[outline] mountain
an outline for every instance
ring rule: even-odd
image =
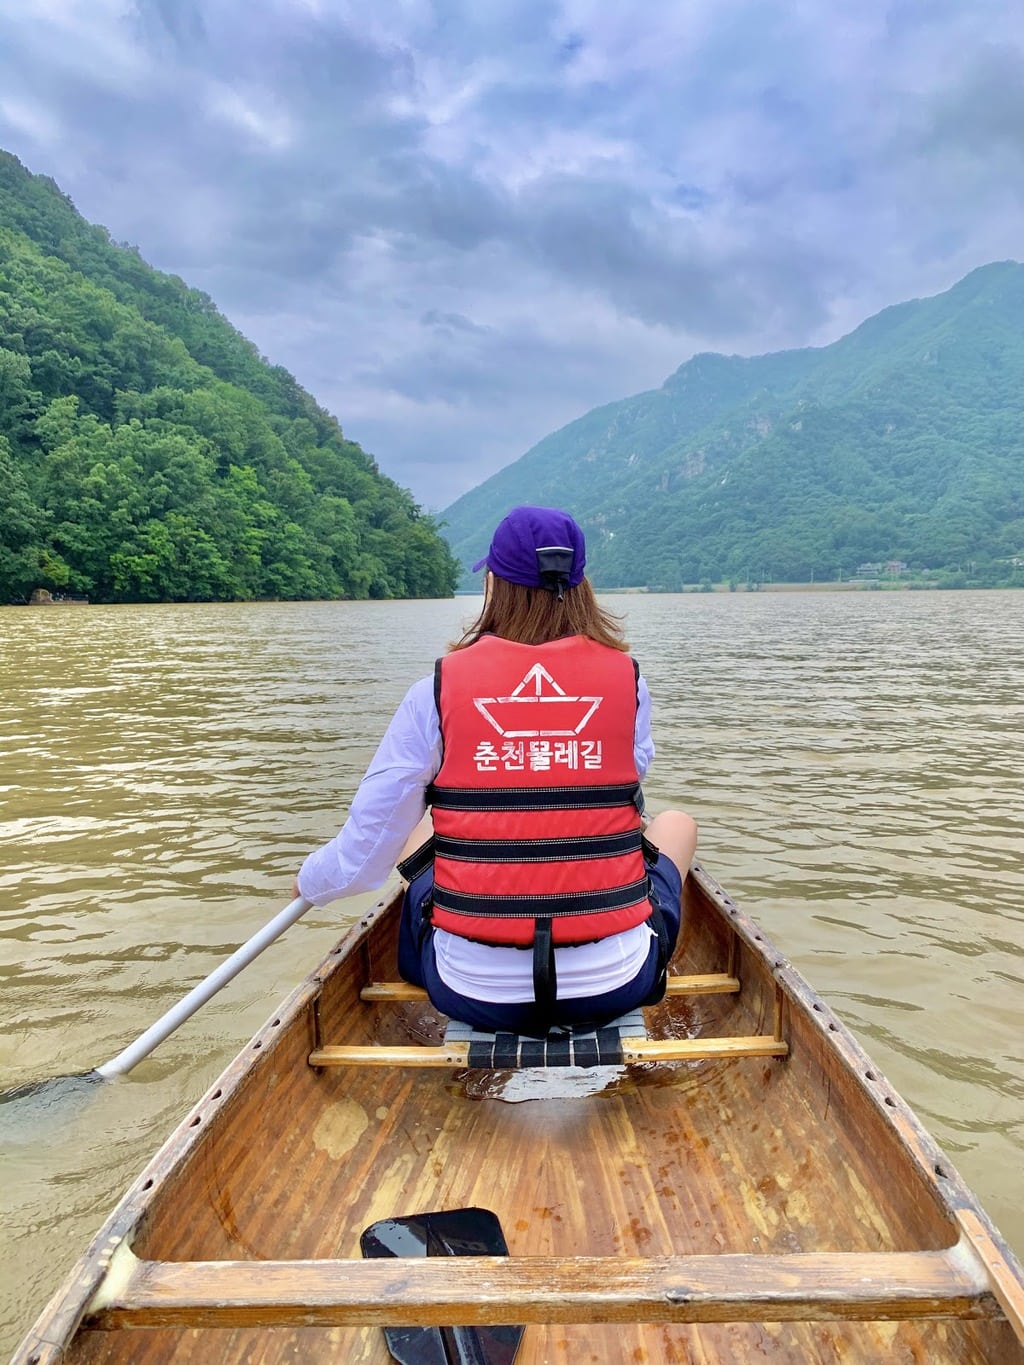
[[[1004,261],[975,270],[946,293],[889,307],[831,345],[752,357],[698,354],[679,368],[659,389],[599,407],[541,441],[520,459],[462,497],[441,515],[445,535],[464,566],[482,557],[496,522],[516,503],[562,506],[575,514],[588,534],[588,572],[597,586],[675,589],[700,582],[803,581],[849,577],[866,561],[904,563],[911,573],[931,571],[941,581],[1022,582],[1024,553],[1024,265]]]
[[[112,242],[106,229],[88,224],[51,180],[30,174],[14,156],[0,151],[0,601],[19,600],[36,587],[88,594],[93,601],[223,600],[227,599],[446,596],[454,587],[458,568],[432,522],[316,402],[285,369],[271,365],[219,312],[209,297],[146,265],[135,248]]]

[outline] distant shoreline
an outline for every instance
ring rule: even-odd
[[[647,586],[629,587],[595,587],[598,593],[612,595],[688,595],[714,593],[755,594],[770,593],[927,591],[1005,591],[1022,590],[1023,584],[1004,584],[992,585],[974,584],[954,585],[924,582],[918,579],[902,580],[857,580],[739,584],[718,583],[709,585],[691,584],[675,589],[652,588]]]
[[[691,584],[675,589],[652,588],[647,586],[616,587],[595,585],[595,591],[602,596],[650,595],[655,596],[723,594],[758,595],[767,593],[890,592],[923,591],[931,592],[994,591],[1024,591],[1024,583],[988,585],[972,583],[954,585],[923,582],[919,580],[891,581],[831,581],[769,583],[748,585],[723,583],[708,585]],[[278,598],[212,599],[193,601],[178,600],[107,602],[92,603],[82,599],[39,604],[0,602],[0,609],[33,610],[39,605],[53,606],[138,607],[186,606],[211,607],[275,605],[279,606],[346,603],[366,606],[410,602],[442,601],[460,598],[482,598],[481,590],[458,588],[451,597],[437,598],[412,597],[379,599],[361,598]]]

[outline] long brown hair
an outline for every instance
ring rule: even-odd
[[[598,603],[589,581],[585,578],[577,585],[566,588],[562,599],[549,590],[528,588],[490,573],[489,590],[481,613],[460,639],[449,645],[450,651],[466,648],[488,633],[521,644],[538,645],[569,636],[580,635],[625,653],[629,647],[622,634],[621,619],[605,611]]]

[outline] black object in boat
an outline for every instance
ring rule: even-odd
[[[364,1258],[438,1256],[508,1256],[508,1248],[498,1218],[493,1212],[477,1207],[380,1220],[364,1230],[359,1241]],[[400,1365],[512,1365],[525,1329],[514,1325],[488,1326],[397,1327],[384,1329],[389,1352]]]

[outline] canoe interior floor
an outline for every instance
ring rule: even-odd
[[[137,1256],[162,1260],[358,1258],[361,1229],[386,1216],[478,1205],[497,1212],[513,1255],[624,1255],[902,1249],[848,1152],[836,1151],[837,1131],[793,1112],[794,1098],[773,1062],[739,1061],[621,1072],[597,1096],[510,1102],[484,1097],[508,1084],[528,1094],[529,1077],[502,1074],[447,1080],[423,1071],[325,1073],[315,1081],[320,1100],[314,1108],[305,1097],[301,1127],[282,1120],[272,1140],[265,1130],[258,1159],[244,1135],[203,1148],[192,1176],[194,1196],[185,1218],[152,1220],[134,1246]],[[971,1349],[973,1323],[733,1324],[673,1327],[531,1326],[522,1344],[518,1361],[722,1361],[760,1358],[811,1361],[961,1361],[988,1357]],[[131,1333],[131,1360],[267,1362],[294,1360],[387,1361],[379,1329],[334,1329]],[[124,1359],[117,1333],[88,1332],[80,1338],[83,1362]],[[285,1115],[291,1110],[283,1077],[272,1072],[262,1101]],[[533,1085],[581,1086],[581,1077],[547,1073]],[[991,1345],[993,1324],[984,1324],[985,1340]],[[583,1076],[583,1088],[604,1078]]]
[[[808,1046],[793,1059],[737,1059],[539,1074],[353,1068],[314,1071],[308,1065],[311,1029],[291,1028],[232,1101],[237,1113],[196,1144],[188,1169],[188,1195],[156,1200],[139,1229],[133,1248],[139,1258],[173,1261],[357,1258],[361,1230],[383,1218],[475,1205],[497,1213],[513,1256],[653,1256],[726,1253],[865,1252],[938,1249],[956,1240],[930,1200],[874,1152],[874,1130],[851,1121],[838,1072],[807,1085]],[[637,1362],[879,1362],[935,1365],[1024,1359],[1010,1329],[1003,1322],[941,1321],[529,1326],[517,1357],[519,1365]],[[274,1365],[286,1361],[387,1362],[380,1328],[280,1328],[268,1329],[83,1331],[67,1357],[74,1362],[214,1362]],[[416,1004],[360,1005],[358,986],[394,972],[390,946],[378,966],[366,956],[357,981],[336,993],[324,1015],[332,1037],[358,1043],[438,1041]],[[673,1001],[654,1012],[670,1037],[757,1031],[771,1027],[770,1002],[762,995]],[[722,971],[725,954],[716,950],[675,965],[688,972]]]

